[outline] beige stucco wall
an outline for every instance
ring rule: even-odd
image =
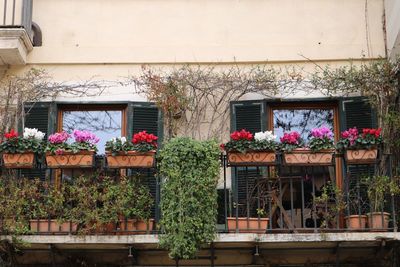
[[[366,57],[384,56],[384,39],[382,22],[383,8],[383,0],[368,0],[366,9],[364,0],[195,0],[85,0],[59,0],[55,1],[43,0],[34,0],[33,20],[40,25],[43,33],[43,46],[37,48],[29,55],[28,63],[40,64],[91,63],[110,63],[114,64],[129,63],[221,62],[238,62],[283,61],[305,60],[302,56],[317,60],[333,60]]]
[[[400,56],[400,1],[396,0],[385,0],[385,10],[386,22],[387,42],[387,46],[389,57],[394,58],[397,56]]]

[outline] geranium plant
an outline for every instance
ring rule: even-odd
[[[313,151],[318,151],[322,150],[333,149],[334,148],[333,133],[329,128],[325,127],[320,127],[322,128],[315,128],[311,130],[311,139],[308,145],[309,148]]]
[[[372,128],[363,128],[361,134],[356,127],[347,130],[341,133],[341,139],[337,142],[337,147],[339,150],[354,149],[369,149],[373,148],[382,143],[381,128],[376,129]]]
[[[46,148],[46,152],[53,154],[61,154],[65,152],[70,152],[77,153],[82,150],[91,151],[97,151],[96,145],[99,141],[99,138],[92,133],[88,131],[73,130],[73,136],[75,140],[72,144],[68,143],[68,141],[71,137],[71,135],[65,132],[61,132],[50,135],[48,139],[48,144]]]
[[[289,152],[297,148],[299,148],[303,146],[303,142],[299,133],[295,131],[287,133],[284,133],[284,134],[280,139],[281,142],[280,147],[281,150]]]
[[[18,133],[13,129],[9,132],[4,135],[5,141],[0,144],[0,152],[13,154],[18,153],[23,153],[28,152],[39,153],[43,151],[43,139],[45,134],[37,129],[25,128],[22,136],[18,136]]]
[[[157,143],[158,137],[152,134],[147,133],[146,131],[142,131],[133,135],[132,141],[133,145],[133,150],[135,151],[142,152],[146,152],[153,151],[157,149]]]
[[[231,140],[225,144],[220,145],[221,149],[225,150],[229,152],[238,152],[245,153],[248,151],[273,151],[277,149],[276,137],[271,131],[259,132],[253,134],[243,129],[242,130],[233,132],[230,136]]]

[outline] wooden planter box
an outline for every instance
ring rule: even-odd
[[[77,230],[77,224],[68,222],[60,223],[56,221],[58,220],[38,219],[40,220],[30,220],[30,228],[33,233],[41,233],[39,234],[48,233],[75,233]]]
[[[128,219],[126,220],[121,220],[120,222],[120,226],[117,233],[122,235],[125,234],[146,234],[148,229],[148,231],[152,231],[154,226],[154,219],[149,219],[147,222],[142,220],[132,219]]]
[[[276,155],[274,151],[248,151],[247,153],[235,152],[228,152],[227,155],[227,159],[229,164],[234,166],[237,165],[237,166],[244,165],[263,165],[274,164],[276,161]]]
[[[362,149],[358,150],[346,150],[345,157],[348,164],[368,164],[375,163],[376,161],[378,152],[377,149],[371,149],[369,150],[365,149]]]
[[[323,150],[316,152],[311,151],[310,149],[294,149],[294,150],[290,152],[286,152],[283,154],[284,158],[285,164],[290,165],[331,165],[334,152],[334,150]]]
[[[235,217],[228,217],[227,219],[228,231],[231,232],[236,232],[236,227],[237,229],[238,227],[239,233],[265,233],[268,227],[269,223],[269,218],[253,218],[239,217],[237,222]],[[236,226],[237,223],[237,227]]]
[[[150,168],[154,166],[156,151],[143,152],[129,151],[126,153],[121,153],[116,155],[112,155],[112,153],[106,152],[107,162],[109,168]]]
[[[15,169],[21,168],[30,169],[28,168],[33,168],[35,155],[33,152],[26,152],[28,153],[24,153],[10,154],[6,153],[2,155],[5,169],[6,168],[17,168]]]
[[[93,151],[81,151],[78,153],[67,152],[63,152],[63,154],[59,155],[49,154],[51,153],[46,153],[46,157],[47,167],[50,168],[89,168],[94,166],[94,156],[95,152]]]
[[[365,215],[351,215],[345,217],[346,223],[348,229],[357,230],[364,229],[366,228],[367,220],[367,216]]]

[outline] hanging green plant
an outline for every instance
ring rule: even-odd
[[[169,256],[175,259],[186,259],[193,258],[202,244],[212,242],[215,236],[217,212],[217,193],[216,188],[219,175],[219,156],[220,154],[218,144],[214,141],[196,141],[189,138],[175,138],[166,144],[160,155],[160,174],[163,179],[161,193],[161,210],[162,218],[160,222],[163,233],[160,237],[160,246],[170,251]]]

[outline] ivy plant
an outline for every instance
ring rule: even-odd
[[[163,233],[160,237],[160,245],[170,251],[169,256],[175,259],[187,259],[195,257],[196,253],[202,244],[212,242],[215,236],[217,211],[217,194],[216,187],[219,175],[219,158],[220,154],[218,146],[215,141],[196,141],[192,139],[183,137],[171,139],[160,153],[160,174],[163,179],[161,191],[161,210],[162,218],[160,222]]]

